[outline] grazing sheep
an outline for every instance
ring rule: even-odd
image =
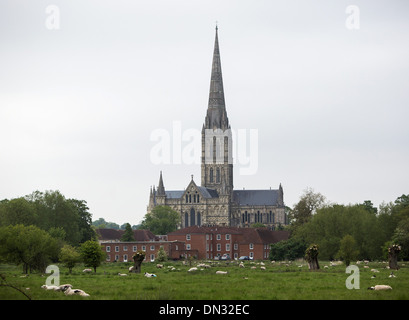
[[[263,266],[261,266],[260,268],[261,270],[265,270],[267,269]]]
[[[216,271],[216,274],[226,274],[229,272],[225,271]]]
[[[367,288],[369,289],[367,290],[377,290],[375,291],[382,290],[391,290],[392,288],[391,286],[387,285],[376,285],[372,287]]]
[[[256,266],[252,266],[251,269],[256,269],[257,267]]]
[[[240,268],[245,268],[244,264],[243,263],[242,261],[239,265]]]
[[[118,273],[119,276],[128,276],[128,274],[126,274]]]
[[[392,271],[391,274],[390,273],[389,278],[395,278],[396,277],[393,273]]]
[[[147,277],[156,277],[156,275],[154,274],[152,274],[145,272],[144,276]]]
[[[92,269],[85,269],[81,272],[85,272],[83,273],[88,272],[92,272]]]
[[[64,294],[67,295],[75,295],[86,296],[90,296],[90,295],[83,291],[84,290],[78,289],[73,289],[69,287],[65,287]]]
[[[134,270],[134,266],[130,266],[132,267],[129,267],[129,272],[132,272]]]
[[[199,269],[197,267],[193,267],[189,269],[188,272],[196,271]]]
[[[376,269],[371,269],[371,272],[377,273],[380,272]]]
[[[156,267],[159,268],[163,268],[163,265],[161,264],[157,264]]]

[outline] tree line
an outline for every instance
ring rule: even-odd
[[[409,195],[402,195],[393,202],[383,203],[377,209],[369,200],[362,203],[345,205],[327,202],[323,195],[315,192],[311,189],[307,189],[292,209],[288,207],[289,224],[286,228],[290,231],[290,238],[286,241],[271,245],[270,258],[274,260],[296,259],[304,256],[306,248],[313,244],[318,245],[320,259],[327,260],[339,259],[348,261],[352,259],[382,260],[387,258],[388,248],[393,244],[401,245],[400,259],[409,260]]]
[[[84,261],[91,266],[96,267],[105,258],[97,241],[97,236],[92,224],[92,216],[85,200],[67,199],[58,191],[50,191],[42,192],[36,191],[29,195],[9,200],[5,199],[0,202],[0,261],[22,265],[24,274],[35,270],[44,271],[47,265],[51,262],[61,261],[65,263]],[[94,252],[90,254],[90,246]],[[92,264],[89,260],[95,259]]]

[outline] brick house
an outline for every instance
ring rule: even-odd
[[[191,226],[167,234],[169,241],[174,241],[185,242],[186,256],[195,256],[199,259],[216,259],[228,254],[231,259],[237,259],[241,256],[248,256],[257,260],[264,260],[269,258],[270,245],[279,241],[288,239],[289,235],[289,231],[273,231],[266,228],[245,228],[217,226]]]
[[[106,262],[132,262],[132,257],[136,251],[142,250],[146,252],[145,261],[154,261],[157,257],[158,252],[161,247],[163,247],[167,255],[171,259],[178,259],[183,255],[185,255],[185,243],[176,240],[172,241],[167,241],[167,236],[157,236],[148,230],[133,230],[135,241],[125,242],[120,241],[120,240],[125,230],[105,229],[96,229],[99,238],[99,242],[107,256]]]

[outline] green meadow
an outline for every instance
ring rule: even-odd
[[[90,297],[68,296],[61,292],[47,291],[41,288],[51,274],[32,273],[25,277],[21,272],[21,267],[4,264],[0,265],[0,272],[6,279],[1,284],[10,284],[24,291],[33,300],[409,300],[409,263],[400,263],[401,269],[394,271],[396,278],[388,278],[391,272],[384,262],[369,262],[366,269],[363,263],[359,265],[359,289],[346,289],[346,279],[353,274],[347,274],[345,264],[331,266],[327,261],[320,261],[320,270],[310,272],[305,262],[276,262],[264,261],[264,271],[260,262],[244,262],[245,268],[240,268],[237,262],[219,262],[203,262],[212,266],[208,268],[200,268],[196,271],[188,272],[191,266],[178,262],[164,262],[162,268],[157,268],[155,263],[142,263],[142,274],[128,273],[129,263],[104,263],[98,268],[96,273],[83,273],[84,266],[79,265],[73,269],[71,275],[64,266],[58,265],[60,273],[60,284],[72,284],[74,288],[79,288],[90,294]],[[27,300],[26,296],[14,288],[4,286],[0,286],[0,300]],[[387,291],[375,291],[366,289],[377,284],[389,285],[394,289]],[[143,272],[154,273],[157,277],[147,278]],[[217,270],[229,272],[226,274],[216,274]],[[126,273],[128,276],[119,276],[118,273]],[[196,266],[199,262],[194,262],[191,267]],[[379,272],[370,271],[377,269]]]

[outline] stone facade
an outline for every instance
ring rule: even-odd
[[[179,229],[195,225],[200,226],[211,225],[241,227],[245,227],[255,223],[261,223],[273,229],[280,225],[287,224],[284,202],[283,189],[280,183],[279,189],[259,190],[234,190],[233,181],[232,136],[225,104],[217,28],[216,32],[213,56],[212,68],[208,107],[202,130],[201,185],[196,184],[193,177],[184,190],[169,191],[165,189],[161,171],[157,188],[151,188],[149,202],[147,210],[149,213],[155,206],[165,205],[180,213]]]

